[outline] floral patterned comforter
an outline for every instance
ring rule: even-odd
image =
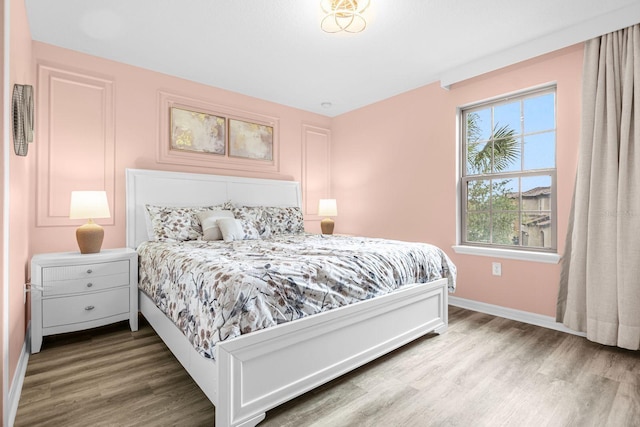
[[[140,257],[140,287],[188,338],[199,353],[208,358],[214,358],[216,342],[391,292],[405,284],[422,283],[446,277],[451,293],[455,288],[456,268],[442,250],[432,245],[378,239],[302,234],[277,236],[263,240],[246,240],[227,243],[220,241],[187,241],[178,243],[144,242],[138,249]]]

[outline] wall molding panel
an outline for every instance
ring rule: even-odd
[[[99,220],[102,225],[113,225],[115,213],[114,203],[115,197],[115,82],[109,78],[79,71],[66,69],[62,66],[38,64],[37,109],[37,131],[36,210],[36,226],[69,226],[83,224],[85,220],[70,220],[68,216],[71,190],[105,190],[109,199],[111,218]]]
[[[302,124],[302,180],[303,204],[305,219],[310,220],[322,220],[317,214],[319,199],[331,197],[331,180],[330,167],[331,159],[330,155],[331,137],[331,131],[328,129],[306,124]]]
[[[161,163],[216,168],[242,171],[276,173],[280,172],[279,151],[279,118],[213,103],[203,100],[167,92],[159,91],[158,96],[158,142],[157,162]],[[193,152],[177,150],[172,150],[170,141],[171,127],[170,112],[172,107],[210,114],[225,118],[226,131],[228,134],[228,119],[234,119],[273,127],[273,161],[249,159],[229,156],[229,147],[227,143],[225,155]]]

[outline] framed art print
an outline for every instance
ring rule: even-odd
[[[171,150],[187,151],[221,155],[226,155],[226,133],[225,118],[206,113],[193,111],[175,107],[171,107],[171,129],[170,146]]]
[[[255,123],[234,119],[229,119],[229,156],[249,159],[269,161],[273,161],[274,132],[272,126]]]

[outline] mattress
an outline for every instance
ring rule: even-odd
[[[433,245],[380,239],[304,234],[273,236],[268,239],[227,242],[217,241],[188,241],[176,243],[146,242],[139,246],[140,264],[139,286],[187,337],[197,351],[206,358],[215,358],[215,344],[220,341],[389,293],[401,287],[447,278],[449,291],[455,290],[456,267],[444,252]]]

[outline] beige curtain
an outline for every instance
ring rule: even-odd
[[[574,330],[586,332],[588,340],[634,350],[640,349],[640,24],[586,42],[583,75],[583,103],[581,137],[575,191],[562,269],[558,301],[557,320]]]

